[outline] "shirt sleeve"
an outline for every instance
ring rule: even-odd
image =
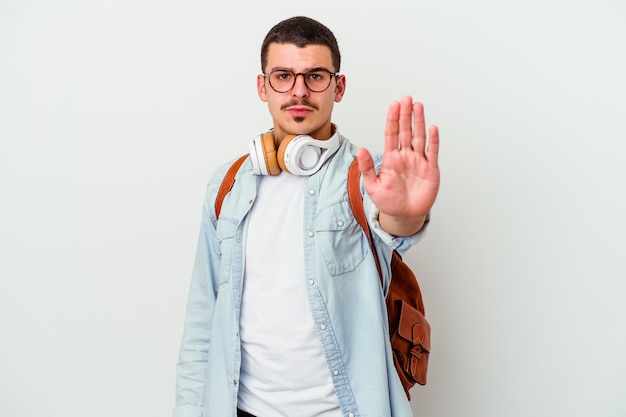
[[[381,226],[378,219],[379,211],[377,207],[372,204],[370,208],[367,212],[367,216],[372,232],[376,234],[385,245],[389,246],[392,250],[396,250],[401,254],[405,253],[410,247],[418,243],[426,234],[430,220],[430,213],[428,213],[424,223],[420,230],[413,234],[408,236],[403,236],[401,237],[392,235],[385,231]]]
[[[212,178],[207,185],[202,212],[201,223],[191,281],[188,296],[183,335],[176,370],[176,403],[173,413],[173,417],[203,417],[205,390],[207,382],[208,357],[212,320],[217,294],[217,287],[216,280],[219,273],[220,260],[219,247],[217,241],[215,211],[213,205],[224,169],[220,169]]]

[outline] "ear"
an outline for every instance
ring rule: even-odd
[[[267,102],[266,87],[265,88],[266,83],[265,82],[266,78],[261,74],[260,73],[257,77],[257,90],[259,97],[263,102]]]
[[[339,75],[336,79],[335,98],[335,102],[339,103],[342,99],[344,94],[345,94],[346,84],[346,79],[345,75]]]

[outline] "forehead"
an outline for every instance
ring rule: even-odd
[[[273,43],[269,45],[267,56],[267,65],[266,72],[276,68],[287,68],[299,71],[319,67],[326,68],[333,71],[332,61],[332,57],[330,48],[324,45],[308,45],[304,47],[299,47],[294,44],[283,44]]]

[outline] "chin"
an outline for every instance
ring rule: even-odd
[[[299,118],[298,119],[294,119],[295,124],[290,125],[288,130],[290,134],[303,135],[308,134],[315,130],[314,128],[307,124],[306,124],[304,120],[298,120]]]

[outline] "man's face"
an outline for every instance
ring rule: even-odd
[[[345,76],[332,77],[329,87],[324,92],[312,92],[305,84],[303,76],[297,76],[293,88],[283,93],[279,93],[273,90],[265,76],[259,75],[257,79],[257,87],[259,96],[262,101],[267,102],[270,113],[273,119],[275,137],[278,143],[288,134],[306,134],[321,140],[328,139],[331,135],[331,114],[335,102],[340,102],[345,91]],[[267,65],[264,70],[267,75],[275,69],[290,70],[295,74],[303,73],[316,68],[323,68],[335,73],[330,50],[327,46],[317,45],[311,45],[301,48],[293,44],[282,44],[272,43],[269,47],[267,57]]]

